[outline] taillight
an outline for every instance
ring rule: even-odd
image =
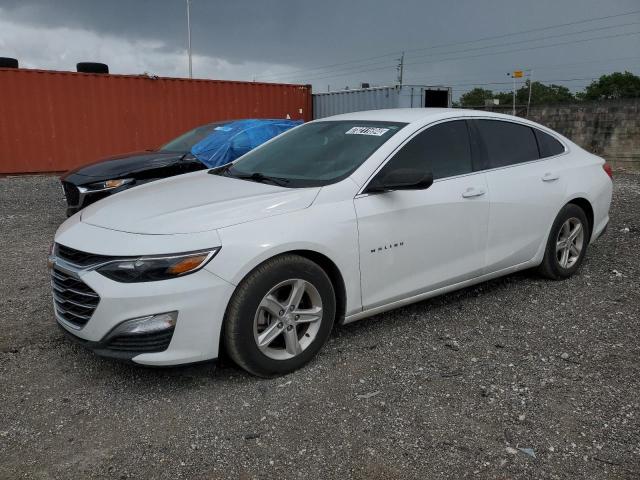
[[[613,178],[613,174],[611,166],[607,163],[605,162],[603,166],[603,168],[606,173],[611,179]]]

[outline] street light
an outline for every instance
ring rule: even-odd
[[[186,0],[187,10],[187,18],[188,40],[188,59],[189,79],[193,78],[192,73],[192,60],[191,37],[191,31],[190,14],[190,10],[191,0]]]

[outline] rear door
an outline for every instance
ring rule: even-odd
[[[546,137],[537,138],[536,129],[520,123],[491,119],[472,120],[473,130],[483,148],[490,202],[490,209],[487,250],[487,273],[496,271],[526,262],[533,258],[542,244],[563,200],[566,182],[561,165],[561,160],[556,156],[541,158],[549,154],[543,141]],[[561,144],[562,154],[565,148]]]
[[[361,280],[364,309],[371,308],[462,281],[480,275],[484,267],[489,208],[485,173],[474,171],[473,157],[467,122],[463,120],[453,120],[431,126],[416,135],[397,152],[377,174],[409,167],[432,172],[435,180],[432,186],[424,190],[402,190],[359,195],[354,200],[358,222],[360,249]]]

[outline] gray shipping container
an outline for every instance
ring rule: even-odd
[[[442,86],[410,85],[392,86],[345,90],[313,94],[313,118],[317,119],[329,116],[357,111],[394,108],[451,107],[452,95],[451,88]]]

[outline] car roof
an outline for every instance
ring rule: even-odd
[[[317,120],[322,121],[336,121],[351,120],[374,121],[401,122],[407,123],[422,122],[432,119],[441,119],[465,116],[474,117],[492,117],[526,123],[531,123],[521,118],[487,111],[452,108],[400,108],[396,109],[385,109],[354,112],[327,117]]]

